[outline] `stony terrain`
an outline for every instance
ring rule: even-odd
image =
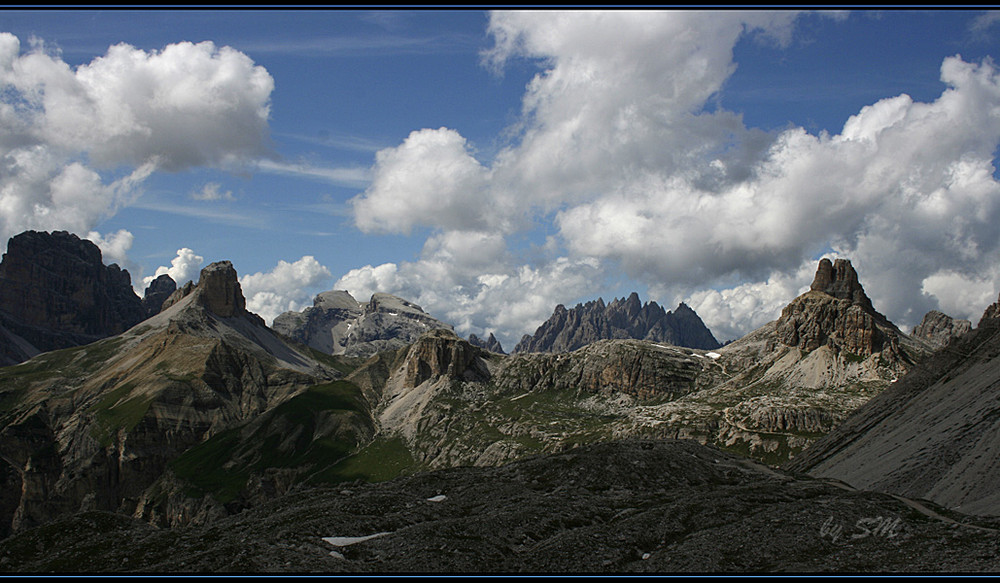
[[[561,304],[556,307],[552,316],[536,330],[533,336],[525,335],[513,350],[513,353],[542,352],[570,352],[599,340],[624,339],[636,339],[707,350],[718,348],[720,344],[693,310],[682,302],[675,312],[669,312],[654,302],[642,304],[637,294],[633,292],[628,298],[616,299],[606,305],[602,299],[580,304],[568,310]]]
[[[791,475],[694,442],[642,440],[589,445],[554,454],[526,459],[498,468],[455,468],[374,484],[352,483],[336,487],[299,490],[242,513],[201,526],[161,529],[123,516],[90,511],[0,541],[0,569],[8,573],[74,572],[79,573],[471,573],[866,573],[995,572],[1000,566],[1000,538],[996,521],[974,520],[919,501],[852,490],[840,483]]]
[[[427,314],[417,305],[398,297],[381,293],[375,293],[367,304],[361,304],[345,291],[336,290],[319,294],[314,300],[314,305],[301,312],[286,312],[276,317],[271,327],[278,332],[327,354],[368,357],[380,351],[398,349],[412,342],[423,333],[435,329],[452,329],[451,325],[439,321]]]
[[[952,341],[895,385],[868,403],[828,435],[792,462],[790,467],[818,476],[838,478],[856,487],[930,499],[942,505],[972,514],[1000,515],[1000,493],[996,488],[1000,475],[1000,445],[996,437],[1000,428],[997,400],[1000,395],[1000,314],[999,301],[986,311],[976,329]]]

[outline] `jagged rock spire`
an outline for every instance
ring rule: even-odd
[[[837,259],[834,263],[824,257],[819,263],[810,291],[797,298],[784,308],[776,326],[776,331],[780,340],[787,345],[810,351],[824,345],[829,345],[839,352],[843,350],[858,356],[866,356],[887,350],[896,351],[898,329],[882,315],[875,311],[858,278],[857,274],[848,259]]]
[[[872,303],[866,294],[850,261],[846,259],[837,259],[833,262],[826,258],[822,258],[819,263],[814,279],[810,287],[811,290],[825,293],[839,299],[846,299],[872,311]]]

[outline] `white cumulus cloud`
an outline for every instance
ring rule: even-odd
[[[186,247],[177,250],[176,256],[172,259],[170,267],[164,266],[158,266],[153,275],[143,278],[143,282],[144,288],[149,286],[152,281],[158,277],[165,274],[170,276],[180,288],[189,281],[197,282],[199,278],[201,269],[204,262],[204,257],[198,255],[191,249]]]
[[[328,268],[319,263],[313,256],[305,256],[292,263],[281,260],[270,272],[259,272],[242,276],[239,281],[247,303],[247,309],[259,315],[269,324],[280,314],[287,311],[299,311],[311,305],[317,287],[332,277]]]
[[[929,308],[981,313],[1000,258],[1000,185],[995,178],[994,155],[1000,145],[1000,74],[991,61],[967,62],[959,56],[942,56],[940,97],[922,103],[905,94],[888,96],[857,111],[835,135],[792,126],[773,134],[746,127],[739,112],[725,111],[715,99],[737,66],[732,54],[736,42],[747,36],[790,47],[797,15],[793,12],[547,11],[492,13],[488,31],[496,43],[483,59],[498,71],[514,59],[528,59],[540,68],[523,93],[521,117],[510,129],[511,141],[491,160],[476,160],[474,150],[457,129],[415,130],[400,146],[378,152],[370,188],[354,200],[355,222],[362,231],[408,233],[418,225],[432,230],[419,261],[364,268],[343,278],[344,283],[365,280],[365,290],[388,284],[454,317],[457,328],[501,327],[507,339],[532,330],[530,316],[543,310],[518,311],[524,299],[498,291],[550,289],[542,281],[568,278],[561,293],[542,293],[545,302],[577,292],[601,295],[600,277],[620,269],[660,298],[687,299],[722,339],[737,337],[772,318],[812,278],[815,257],[826,253],[851,259],[876,307],[904,328],[915,325]],[[552,224],[556,230],[542,260],[506,248],[514,234],[541,224]],[[479,233],[493,242],[484,251],[468,241],[450,248],[458,233]],[[590,288],[578,286],[575,274],[589,273]],[[971,293],[948,292],[948,286],[968,286]]]
[[[144,180],[155,170],[175,171],[197,166],[234,168],[267,154],[268,124],[273,79],[263,67],[255,65],[249,57],[229,47],[218,47],[211,42],[171,44],[158,51],[146,51],[120,43],[90,62],[73,68],[38,40],[25,51],[16,35],[0,32],[0,236],[2,240],[27,229],[64,229],[83,235],[135,198]]]

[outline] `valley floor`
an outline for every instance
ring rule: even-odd
[[[338,573],[676,573],[782,573],[994,572],[1000,569],[1000,520],[965,517],[929,503],[851,489],[840,483],[789,474],[719,450],[683,440],[640,440],[588,445],[557,454],[532,457],[498,467],[464,467],[417,474],[382,483],[299,490],[242,513],[199,526],[159,529],[128,517],[106,513],[84,513],[0,540],[0,570],[9,573]]]

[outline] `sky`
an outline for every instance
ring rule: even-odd
[[[70,231],[98,243],[105,259],[129,270],[137,293],[163,272],[183,285],[212,261],[232,260],[250,309],[270,321],[285,310],[302,311],[322,290],[345,289],[362,302],[378,291],[407,298],[464,335],[494,333],[508,350],[550,316],[555,306],[639,294],[670,309],[685,301],[721,341],[733,340],[776,318],[786,304],[809,287],[819,257],[850,258],[877,310],[908,331],[931,309],[976,322],[1000,291],[1000,189],[996,161],[1000,135],[1000,14],[982,11],[546,11],[274,9],[258,10],[0,10],[0,241],[29,229]]]

